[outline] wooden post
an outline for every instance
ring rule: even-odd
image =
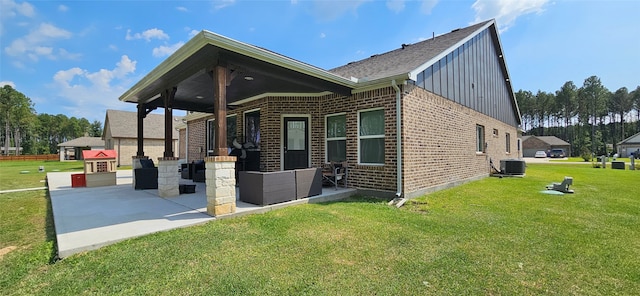
[[[171,89],[166,89],[163,97],[164,101],[165,115],[164,130],[164,152],[163,157],[173,157],[173,139],[172,137],[173,133],[173,129],[172,122],[173,124],[172,108],[172,104],[178,87],[174,87]]]
[[[214,87],[214,103],[215,125],[214,155],[219,156],[228,156],[226,123],[226,103],[227,69],[224,67],[219,65],[214,68],[213,74],[212,72]]]
[[[144,156],[144,148],[143,142],[144,136],[143,131],[144,127],[143,124],[143,120],[146,116],[146,109],[144,105],[145,104],[138,104],[137,107],[137,151],[136,156]]]

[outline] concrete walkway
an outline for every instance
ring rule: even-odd
[[[275,209],[298,204],[337,200],[355,194],[355,189],[343,189],[323,188],[323,195],[264,207],[237,201],[235,214],[216,217],[209,216],[206,212],[205,183],[194,183],[189,180],[180,180],[186,184],[196,184],[196,194],[185,194],[171,198],[162,198],[158,196],[157,189],[147,190],[133,190],[130,170],[117,171],[117,185],[91,188],[71,188],[71,172],[48,173],[47,178],[50,194],[58,247],[58,256],[62,258],[81,252],[95,249],[124,240],[161,231],[201,224],[217,219],[236,217],[241,215],[266,212]]]

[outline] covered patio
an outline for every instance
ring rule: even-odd
[[[214,131],[215,138],[211,153],[205,156],[206,170],[207,213],[214,216],[225,215],[236,212],[235,165],[236,157],[228,155],[229,143],[227,136],[227,111],[264,97],[277,95],[288,96],[323,96],[335,94],[342,96],[349,96],[356,82],[315,67],[255,46],[240,42],[203,30],[184,45],[120,97],[121,101],[137,104],[138,109],[137,132],[138,149],[133,159],[133,170],[141,168],[139,159],[146,159],[143,148],[143,118],[155,109],[163,108],[165,116],[165,153],[158,161],[158,194],[162,197],[175,197],[179,195],[180,178],[174,174],[178,161],[171,144],[171,132],[174,128],[172,118],[174,109],[213,114],[215,118]],[[308,163],[296,168],[309,167]]]

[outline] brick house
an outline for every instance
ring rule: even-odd
[[[563,149],[566,155],[571,155],[571,145],[565,141],[554,136],[522,136],[521,140],[523,152],[523,157],[534,157],[537,151],[545,151],[548,155],[551,150],[556,149]]]
[[[400,48],[330,70],[323,70],[264,49],[234,40],[203,30],[123,95],[120,100],[138,104],[139,115],[149,108],[187,109],[185,136],[186,158],[190,161],[228,154],[234,140],[241,144],[251,143],[246,150],[253,153],[251,167],[263,171],[275,171],[303,167],[320,167],[331,161],[347,161],[350,186],[366,194],[413,197],[435,190],[488,176],[490,172],[489,162],[518,157],[517,144],[520,114],[514,95],[495,22],[490,20],[413,44],[403,44]],[[173,154],[164,152],[169,160]]]
[[[132,165],[132,156],[135,156],[137,151],[137,113],[133,112],[117,110],[106,110],[102,139],[104,142],[104,149],[115,150],[117,153],[116,166]],[[144,129],[144,147],[146,154],[154,158],[158,158],[162,156],[164,151],[164,116],[160,114],[149,114],[144,118],[144,123],[148,128]],[[178,149],[178,131],[172,130],[172,141],[175,148],[173,149]],[[174,117],[177,126],[181,121],[182,117]]]

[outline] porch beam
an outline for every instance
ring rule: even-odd
[[[144,129],[143,120],[146,116],[146,108],[144,104],[138,104],[137,107],[137,149],[136,156],[140,157],[144,156],[144,144],[143,146],[144,135],[143,131]]]
[[[171,89],[165,89],[163,96],[165,113],[164,130],[164,157],[174,157],[173,150],[173,137],[172,139],[173,131],[173,115],[172,117],[173,101],[178,87],[174,87]]]
[[[228,156],[227,144],[226,117],[226,107],[227,103],[226,92],[228,69],[217,64],[209,73],[213,80],[214,92],[214,104],[215,126],[214,155],[217,156]]]

